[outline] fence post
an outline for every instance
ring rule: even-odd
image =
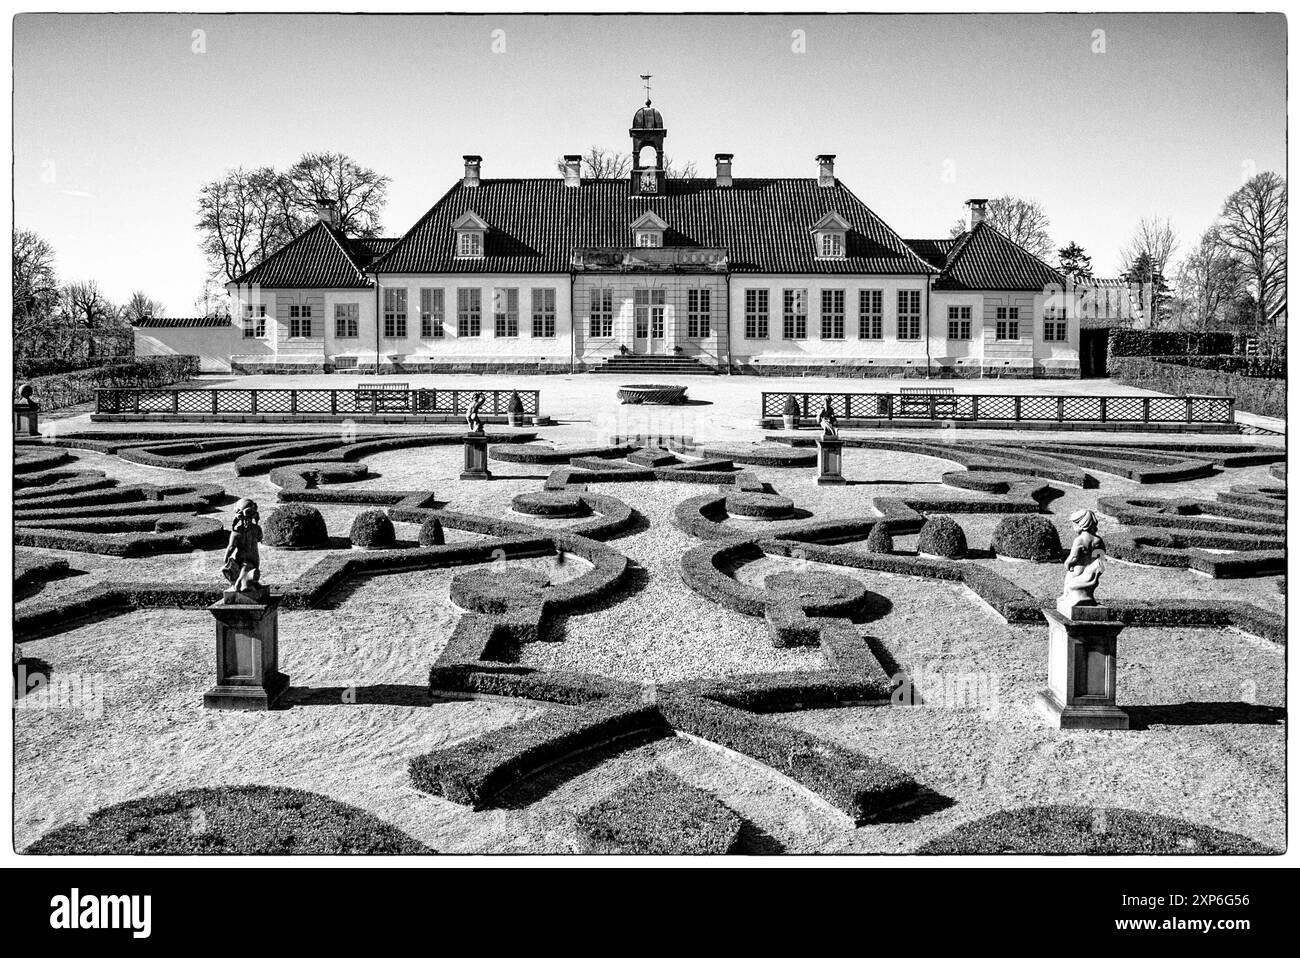
[[[172,403],[172,415],[179,415],[179,390],[172,389],[171,393]]]
[[[211,411],[213,416],[217,415],[219,410],[218,397],[218,391],[214,388],[211,392]]]
[[[1190,396],[1186,398],[1186,422],[1190,424],[1194,421],[1193,416],[1193,411],[1194,399]]]
[[[1018,395],[1013,398],[1014,418],[1016,422],[1021,420],[1021,396]]]
[[[1058,422],[1064,422],[1065,399],[1064,395],[1057,398],[1057,416]]]
[[[297,411],[297,389],[290,389],[290,415],[296,415]]]
[[[330,411],[332,416],[337,416],[338,412],[337,406],[338,390],[334,389],[330,389]]]
[[[979,403],[979,395],[974,393],[971,397],[971,420],[976,421],[980,420]]]
[[[933,422],[936,418],[936,397],[932,395],[927,396],[928,402],[929,419]]]
[[[1100,421],[1104,423],[1107,421],[1108,407],[1108,397],[1102,396],[1100,399]]]
[[[1142,401],[1142,412],[1143,422],[1150,422],[1150,397],[1144,397]]]
[[[258,393],[257,389],[250,389],[250,396],[249,404],[250,410],[250,415],[256,415],[258,412]]]

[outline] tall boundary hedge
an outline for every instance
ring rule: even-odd
[[[1179,365],[1157,362],[1141,357],[1111,357],[1110,374],[1115,381],[1134,387],[1149,389],[1173,395],[1203,394],[1226,395],[1235,398],[1237,409],[1261,415],[1286,419],[1286,381],[1254,378]]]
[[[94,399],[96,387],[129,387],[152,388],[169,386],[195,378],[199,373],[199,360],[197,356],[178,355],[174,356],[149,357],[60,374],[34,378],[27,381],[33,386],[35,397],[43,409],[54,410],[90,402]]]

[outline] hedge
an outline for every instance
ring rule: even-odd
[[[445,535],[441,521],[436,517],[432,517],[421,523],[418,534],[417,543],[421,547],[441,546],[445,544]]]
[[[1168,355],[1195,356],[1226,354],[1236,352],[1236,338],[1232,332],[1221,331],[1203,332],[1116,328],[1112,328],[1109,335],[1109,356],[1117,357]]]
[[[1062,549],[1058,532],[1052,521],[1044,516],[1027,514],[1023,515],[1010,515],[1001,520],[995,528],[991,540],[992,549],[997,555],[1040,562],[1054,562],[1061,558]]]
[[[1257,379],[1231,373],[1197,369],[1186,366],[1156,362],[1143,358],[1125,357],[1111,360],[1110,377],[1122,384],[1179,396],[1193,394],[1226,395],[1232,397],[1238,410],[1275,418],[1286,419],[1286,385],[1284,380]]]
[[[354,518],[350,530],[350,538],[353,545],[371,549],[393,549],[396,545],[396,537],[393,523],[383,511],[376,509],[362,511]]]
[[[1047,805],[1001,811],[966,823],[918,847],[917,853],[936,855],[983,855],[1006,854],[1043,855],[1268,855],[1281,853],[1246,837],[1179,819],[1122,808],[1100,808],[1089,806]]]
[[[741,836],[742,819],[706,792],[688,785],[666,770],[657,768],[622,785],[607,797],[575,816],[581,844],[580,851],[587,854],[705,855],[730,853],[736,850]]]
[[[299,549],[326,548],[329,544],[326,524],[320,512],[313,507],[296,503],[289,503],[274,510],[262,524],[265,543],[270,546]]]
[[[934,516],[927,519],[919,534],[917,546],[917,553],[950,559],[961,559],[966,557],[968,550],[967,541],[963,530],[960,525],[947,516]]]
[[[393,855],[432,854],[431,849],[364,810],[312,793],[291,788],[256,786],[220,786],[185,790],[125,802],[94,811],[85,824],[75,823],[56,828],[25,849],[26,854],[91,855],[282,855],[287,854],[342,855],[350,854]]]
[[[96,387],[115,387],[160,388],[194,379],[199,373],[199,359],[195,356],[163,356],[142,358],[137,360],[30,379],[36,399],[44,410],[55,410],[90,402],[94,399]]]

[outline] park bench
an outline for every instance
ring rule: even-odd
[[[375,411],[410,411],[410,389],[408,383],[394,382],[392,383],[377,383],[358,386],[356,390],[356,402],[359,409],[371,408]]]
[[[900,388],[899,416],[920,415],[929,416],[932,408],[936,414],[956,415],[957,401],[952,387],[905,387]]]

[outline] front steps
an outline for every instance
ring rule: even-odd
[[[642,374],[667,375],[716,375],[716,369],[691,357],[676,355],[649,355],[628,354],[609,357],[603,364],[590,369],[594,373],[618,374],[627,378]]]

